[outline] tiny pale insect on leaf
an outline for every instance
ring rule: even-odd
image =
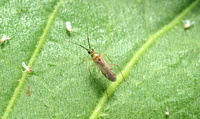
[[[164,115],[169,116],[168,106],[167,108],[166,106],[167,112],[164,113],[166,114]]]
[[[4,43],[4,41],[10,39],[10,37],[5,35],[4,33],[1,39],[1,43]]]
[[[71,32],[72,31],[71,26],[71,24],[68,20],[66,23],[66,27],[69,32]]]
[[[194,25],[195,22],[194,21],[186,20],[184,22],[184,28],[186,29],[190,28],[193,24]]]
[[[31,66],[27,66],[24,61],[23,63],[22,61],[22,65],[26,70],[25,71],[21,70],[24,72],[28,72],[26,71],[31,72],[32,72],[32,67]]]

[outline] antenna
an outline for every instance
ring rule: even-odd
[[[81,45],[73,42],[67,41],[65,41],[76,45],[77,45],[87,50],[88,52],[88,49]]]
[[[87,36],[89,48],[90,50],[91,48],[89,40],[88,29],[88,23],[87,26]]]

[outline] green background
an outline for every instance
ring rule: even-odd
[[[90,79],[88,68],[93,62],[86,61],[80,65],[81,61],[85,58],[90,58],[87,51],[78,46],[69,43],[64,41],[71,41],[82,45],[88,48],[86,30],[88,26],[91,47],[101,54],[107,53],[112,62],[119,65],[122,71],[127,64],[143,44],[147,41],[148,37],[154,34],[168,24],[194,1],[188,0],[123,0],[110,0],[106,1],[94,0],[64,1],[57,12],[49,30],[47,31],[45,27],[59,1],[55,0],[18,1],[12,0],[8,1],[0,0],[0,38],[4,34],[12,38],[0,45],[0,116],[3,116],[10,99],[22,76],[22,62],[28,63],[43,33],[48,32],[47,37],[42,47],[36,57],[32,66],[33,72],[28,74],[25,83],[9,117],[13,118],[89,118],[97,104],[99,100],[105,92],[98,78],[97,67],[91,69],[93,75]],[[192,118],[196,118],[200,117],[200,72],[200,3],[182,19],[183,20],[171,30],[161,35],[134,65],[126,78],[128,85],[123,81],[106,103],[101,112],[99,118],[125,119],[132,118]],[[182,21],[187,20],[195,21],[195,25],[188,29],[184,29]],[[65,26],[65,21],[70,21],[72,25],[72,30],[71,34],[68,33]],[[104,85],[108,88],[111,83],[101,74]],[[113,67],[117,75],[120,73],[116,67]],[[168,106],[169,116],[164,116]],[[30,89],[30,97],[25,93]]]

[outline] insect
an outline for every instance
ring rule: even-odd
[[[68,20],[66,23],[66,27],[69,32],[71,32],[72,31],[71,26],[71,24]]]
[[[26,71],[31,72],[33,71],[31,66],[27,66],[24,61],[23,63],[22,61],[22,66],[27,70],[23,71],[22,69],[22,72],[28,72]]]
[[[109,57],[108,58],[107,54],[104,54],[103,56],[95,51],[95,50],[91,48],[88,35],[88,25],[87,28],[87,38],[89,47],[88,49],[81,45],[73,42],[67,41],[66,42],[72,43],[81,47],[87,50],[88,52],[88,54],[90,54],[92,58],[93,59],[89,59],[87,58],[83,59],[82,64],[84,60],[91,60],[91,61],[93,60],[95,64],[96,65],[92,65],[88,67],[90,74],[91,74],[90,68],[95,67],[93,66],[98,66],[99,70],[98,68],[98,76],[102,84],[105,91],[106,91],[107,95],[108,95],[108,94],[102,81],[101,81],[100,72],[101,71],[106,78],[113,82],[116,82],[117,78],[116,80],[116,75],[114,71],[111,67],[112,66],[117,66],[117,67],[119,70],[124,80],[126,81],[118,65],[116,64],[108,64],[104,58],[106,55],[107,57],[110,61],[111,61]]]
[[[164,113],[166,114],[164,115],[169,116],[168,106],[167,108],[166,106],[167,112]]]
[[[5,35],[4,34],[1,40],[0,40],[3,45],[4,41],[10,39],[10,37]]]
[[[193,24],[194,25],[195,22],[194,21],[186,20],[184,22],[184,28],[186,29],[190,28]]]

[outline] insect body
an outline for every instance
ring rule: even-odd
[[[110,60],[108,56],[105,53],[103,56],[98,53],[97,54],[95,50],[91,48],[89,41],[88,32],[88,28],[87,31],[87,37],[88,41],[89,49],[88,49],[81,45],[73,42],[65,41],[67,42],[75,44],[87,50],[88,52],[88,54],[90,54],[92,58],[92,59],[96,65],[93,65],[89,66],[90,75],[91,73],[90,68],[96,66],[98,66],[99,70],[98,71],[98,75],[101,82],[107,94],[108,96],[108,94],[101,80],[100,75],[100,70],[103,74],[103,75],[111,81],[114,82],[116,82],[116,75],[114,71],[113,70],[110,65],[117,66],[120,71],[120,67],[119,69],[118,65],[114,64],[108,64],[104,58],[104,56],[107,56],[109,60]],[[84,58],[86,59],[83,59],[82,64],[84,60],[92,60],[90,59]],[[125,79],[124,77],[121,72],[121,76],[122,74],[124,81]]]
[[[196,23],[194,21],[186,20],[184,22],[184,28],[187,29],[194,25]]]
[[[71,24],[68,20],[66,23],[66,27],[69,32],[71,32],[72,31],[71,26]]]
[[[5,40],[11,39],[9,38],[11,37],[4,35],[3,36],[1,40],[0,38],[1,43],[3,44]]]
[[[116,80],[116,75],[112,68],[110,66],[106,61],[104,58],[104,57],[97,53],[92,49],[90,49],[92,50],[88,52],[90,53],[92,58],[94,62],[99,68],[105,77],[109,79],[111,81],[115,82]]]

